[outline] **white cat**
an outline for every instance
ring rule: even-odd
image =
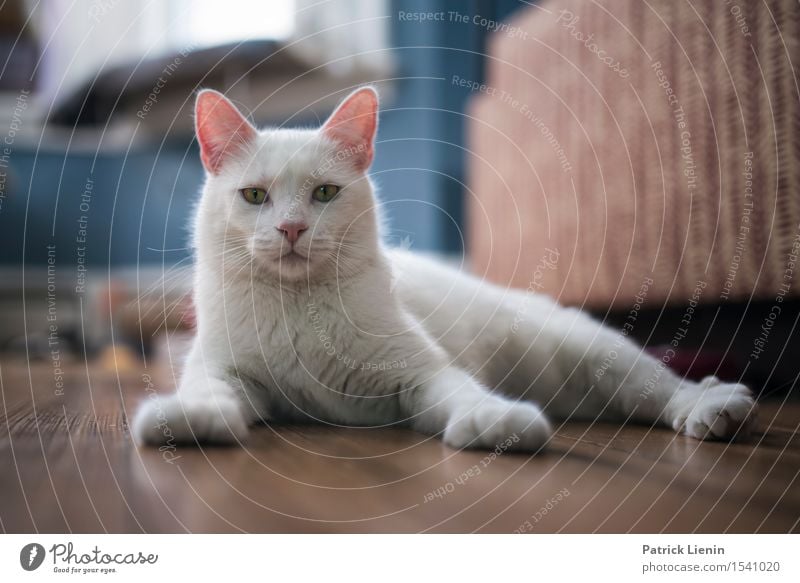
[[[131,427],[137,442],[157,445],[167,441],[227,443],[245,439],[250,425],[261,420],[315,421],[350,426],[405,426],[440,437],[452,447],[493,447],[504,442],[534,452],[547,442],[552,430],[544,413],[560,418],[613,419],[665,424],[696,438],[727,438],[745,432],[756,409],[748,388],[709,377],[699,384],[683,380],[616,331],[604,327],[576,309],[564,308],[545,296],[495,286],[422,257],[386,249],[381,242],[378,208],[367,172],[372,160],[377,120],[377,93],[369,87],[352,92],[320,130],[255,129],[222,94],[209,90],[199,93],[196,106],[196,128],[207,179],[196,215],[194,232],[197,333],[176,394],[143,403]]]

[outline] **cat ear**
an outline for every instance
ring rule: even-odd
[[[218,174],[223,163],[226,159],[240,150],[256,137],[257,131],[244,117],[230,101],[219,92],[211,90],[202,90],[197,97],[195,107],[195,121],[197,138],[200,145],[202,163],[207,171],[213,174]]]
[[[366,170],[371,164],[374,154],[374,140],[377,126],[378,96],[374,88],[370,87],[365,87],[352,92],[338,107],[322,127],[323,133],[344,147],[347,159],[352,161],[359,170]]]

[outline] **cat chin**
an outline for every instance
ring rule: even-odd
[[[282,282],[289,283],[303,281],[307,281],[314,278],[315,268],[314,262],[306,258],[298,256],[289,256],[276,259],[270,261],[266,268],[274,277],[279,278]]]
[[[261,270],[273,278],[278,279],[284,283],[314,283],[327,282],[334,279],[338,279],[352,275],[351,270],[346,264],[341,262],[335,255],[331,255],[318,249],[313,255],[299,254],[283,255],[282,257],[266,259],[260,263]]]

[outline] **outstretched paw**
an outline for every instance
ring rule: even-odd
[[[515,402],[497,398],[491,398],[482,402],[471,409],[454,413],[444,433],[443,441],[454,448],[483,448],[492,449],[499,446],[505,449],[521,451],[536,451],[546,443],[551,433],[550,425],[538,407],[529,402]]]
[[[704,440],[709,439],[725,439],[746,437],[754,421],[757,408],[752,394],[748,388],[742,384],[722,383],[715,377],[708,377],[696,385],[682,389],[675,395],[673,407],[675,412],[672,425],[675,430],[693,438]]]
[[[136,443],[156,446],[167,444],[182,443],[193,444],[197,443],[230,444],[236,443],[245,438],[248,432],[247,423],[236,400],[229,396],[191,396],[182,398],[176,394],[148,399],[138,408],[131,427],[132,434]]]

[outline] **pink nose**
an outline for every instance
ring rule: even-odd
[[[277,228],[287,239],[291,243],[295,243],[301,234],[308,229],[308,225],[302,222],[291,221],[287,221],[280,224]]]

